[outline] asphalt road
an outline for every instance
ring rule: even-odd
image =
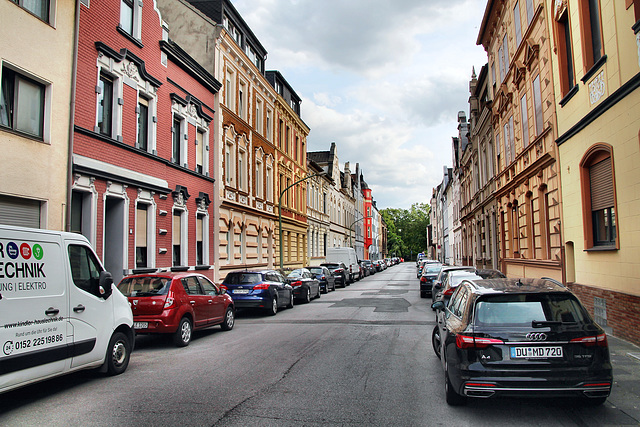
[[[195,333],[194,339],[187,348],[175,348],[169,339],[162,337],[139,337],[128,370],[118,377],[106,377],[90,371],[77,373],[0,395],[0,426],[50,425],[81,426],[106,425],[131,426],[424,426],[438,425],[509,426],[567,426],[638,425],[638,419],[608,401],[601,407],[593,408],[562,400],[473,400],[465,407],[448,407],[445,402],[442,367],[431,349],[430,338],[434,322],[429,299],[420,299],[414,263],[406,263],[388,269],[306,304],[299,304],[272,317],[248,312],[239,314],[233,331],[224,332],[218,327]]]

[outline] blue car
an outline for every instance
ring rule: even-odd
[[[306,267],[315,277],[318,280],[322,293],[327,293],[336,289],[335,278],[328,268],[323,266],[310,266]]]
[[[233,300],[236,308],[262,309],[270,315],[275,315],[280,307],[292,308],[294,304],[294,297],[293,288],[279,272],[272,270],[262,270],[260,271],[242,271],[230,272],[223,281],[222,287],[226,289]]]

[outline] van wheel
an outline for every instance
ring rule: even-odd
[[[121,332],[116,332],[112,336],[107,349],[106,361],[107,365],[107,371],[109,375],[118,375],[124,372],[127,368],[129,362],[131,350],[131,344],[127,335]]]
[[[179,325],[173,337],[174,343],[177,347],[183,347],[188,346],[191,340],[192,332],[192,327],[191,323],[189,319],[184,316],[181,320]]]
[[[235,321],[235,315],[234,311],[232,307],[228,307],[226,311],[223,323],[221,325],[222,330],[227,331],[231,330],[233,328]]]

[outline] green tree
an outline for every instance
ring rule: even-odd
[[[414,203],[409,210],[396,208],[387,208],[382,210],[381,213],[387,225],[387,245],[388,253],[392,254],[394,253],[407,259],[415,259],[416,255],[421,252],[426,251],[427,247],[427,228],[430,223],[430,205],[423,203]]]

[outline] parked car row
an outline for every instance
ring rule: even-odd
[[[433,284],[432,308],[436,313],[436,324],[432,333],[432,344],[434,352],[441,360],[444,373],[445,395],[448,405],[462,405],[470,398],[487,398],[499,396],[534,397],[575,397],[594,405],[602,404],[610,394],[613,380],[607,338],[604,330],[595,322],[575,295],[559,282],[551,279],[508,279],[498,270],[485,270],[468,267],[437,266],[433,264],[433,269],[441,269],[435,280],[429,266],[424,269],[422,278],[428,276]],[[423,291],[421,278],[421,297]]]

